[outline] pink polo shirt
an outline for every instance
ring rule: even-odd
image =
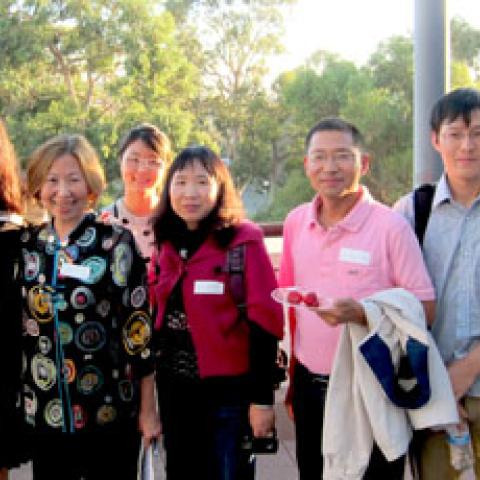
[[[411,228],[402,216],[372,198],[366,187],[362,187],[361,197],[346,217],[331,228],[325,229],[318,223],[316,214],[321,201],[318,196],[310,203],[301,205],[289,213],[284,224],[282,256],[278,282],[282,286],[300,286],[316,292],[321,296],[335,299],[349,297],[359,300],[376,292],[393,287],[402,287],[414,294],[420,300],[434,300],[434,291],[425,266],[417,240]],[[295,308],[296,321],[293,349],[295,357],[313,373],[330,374],[341,327],[330,327],[306,308]]]

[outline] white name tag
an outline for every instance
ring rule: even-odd
[[[339,256],[339,261],[347,262],[364,265],[370,265],[371,261],[371,253],[367,251],[359,250],[348,248],[341,248]]]
[[[194,282],[194,294],[222,295],[224,292],[224,283],[216,281],[205,281],[199,280]]]
[[[90,275],[90,267],[81,265],[71,264],[66,262],[62,264],[59,272],[61,276],[73,278],[84,281],[88,279]]]

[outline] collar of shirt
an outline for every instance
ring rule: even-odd
[[[444,203],[450,203],[454,202],[448,182],[447,176],[443,173],[438,182],[435,191],[434,197],[432,203],[432,209],[436,208],[440,205]],[[479,204],[480,200],[480,194],[475,200],[472,205],[472,206]]]
[[[86,213],[74,229],[70,232],[67,238],[67,243],[70,244],[77,240],[84,232],[87,226],[92,225],[95,221],[96,215],[91,211]],[[50,217],[50,219],[46,226],[48,233],[48,241],[51,241],[53,237],[53,241],[58,240],[58,237],[54,225],[54,219]]]
[[[451,202],[452,198],[451,192],[448,183],[447,179],[445,174],[442,174],[437,184],[432,204],[432,209],[437,208],[441,203]]]
[[[121,222],[124,218],[127,219],[130,224],[134,225],[138,225],[142,227],[150,227],[150,221],[152,216],[150,215],[141,216],[135,215],[128,210],[124,202],[123,198],[119,198],[116,202],[119,218]]]
[[[348,231],[354,232],[359,231],[362,225],[368,216],[370,212],[369,206],[374,200],[367,187],[362,185],[360,188],[360,197],[345,217],[335,225]],[[309,227],[314,229],[315,225],[319,225],[317,213],[318,212],[322,202],[321,198],[317,193],[310,205],[309,214]]]

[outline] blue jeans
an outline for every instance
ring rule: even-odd
[[[158,395],[166,458],[166,470],[167,480],[186,480],[192,478],[199,480],[253,480],[255,475],[255,461],[240,448],[242,437],[249,431],[248,412],[248,404],[242,401],[225,405],[218,405],[199,384],[166,379],[159,376],[158,387]]]
[[[255,476],[255,462],[254,457],[247,452],[242,451],[239,447],[242,437],[249,433],[248,414],[248,408],[245,404],[235,406],[222,406],[212,409],[211,413],[213,422],[214,444],[214,453],[215,457],[214,466],[215,472],[213,478],[225,480],[253,480]]]

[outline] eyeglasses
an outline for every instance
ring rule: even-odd
[[[129,169],[139,169],[142,167],[147,170],[157,170],[163,167],[164,163],[161,159],[144,159],[136,157],[126,157],[125,160],[126,164]]]
[[[355,159],[355,153],[351,151],[347,150],[342,150],[336,151],[330,154],[322,151],[314,152],[308,155],[311,162],[316,164],[323,165],[327,163],[329,158],[331,158],[332,162],[336,164],[347,164],[351,162]]]
[[[449,131],[448,130],[443,134],[445,141],[454,144],[461,143],[468,137],[469,142],[480,146],[480,129],[474,129],[476,130],[468,131],[453,130]]]

